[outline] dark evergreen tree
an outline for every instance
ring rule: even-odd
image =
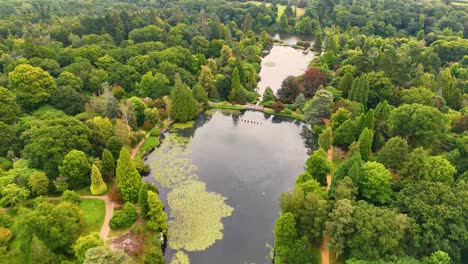
[[[197,101],[194,99],[192,91],[184,84],[178,75],[176,75],[175,83],[174,88],[171,94],[172,106],[170,113],[172,119],[177,122],[185,122],[193,119],[198,115],[198,110]]]

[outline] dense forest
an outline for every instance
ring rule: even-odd
[[[466,263],[468,259],[468,39],[468,3],[445,0],[282,0],[278,1],[168,0],[2,0],[0,4],[0,202],[0,263],[166,263],[162,249],[168,233],[167,215],[156,187],[140,179],[150,171],[143,158],[159,144],[159,135],[173,124],[191,121],[208,108],[242,109],[242,105],[258,103],[267,112],[302,120],[311,127],[306,132],[318,139],[319,148],[313,151],[297,178],[294,190],[282,194],[279,200],[281,211],[274,228],[274,264],[320,263],[317,249],[324,246],[330,249],[330,262],[354,264],[379,263]],[[276,33],[292,33],[314,37],[314,44],[300,41],[293,47],[316,53],[315,58],[302,75],[286,77],[277,93],[268,88],[262,96],[257,93],[262,56],[276,43],[271,36]],[[119,205],[111,216],[109,236],[131,229],[144,241],[142,247],[132,255],[110,246],[107,233],[100,228],[109,202]],[[170,263],[189,263],[186,256],[175,255]]]

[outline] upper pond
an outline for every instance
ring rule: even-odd
[[[261,96],[269,85],[275,93],[281,86],[282,81],[289,75],[297,76],[304,73],[314,56],[312,52],[308,52],[307,54],[303,54],[303,50],[294,48],[287,46],[274,45],[268,55],[263,58],[261,64],[261,69],[259,74],[260,78],[258,85],[258,92]]]
[[[237,114],[226,114],[219,112],[209,115],[201,115],[196,121],[194,127],[173,132],[163,141],[162,146],[148,157],[147,163],[153,166],[150,176],[145,179],[154,182],[155,177],[159,180],[156,184],[175,188],[160,188],[161,199],[167,204],[170,217],[169,228],[182,229],[169,236],[169,247],[181,248],[189,256],[191,264],[207,264],[272,263],[269,258],[270,248],[266,245],[273,245],[273,226],[279,212],[279,199],[280,193],[290,190],[294,185],[297,175],[303,171],[307,153],[306,140],[302,135],[303,123],[279,117],[266,115],[262,113],[249,111]],[[185,250],[201,244],[208,249]],[[166,253],[169,258],[176,252],[168,247]],[[180,166],[184,169],[173,171],[174,166]],[[193,195],[190,186],[194,186],[195,191]],[[177,240],[172,246],[171,239]],[[192,212],[183,212],[184,208]],[[174,221],[173,216],[179,220]]]

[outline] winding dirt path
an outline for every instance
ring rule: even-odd
[[[99,234],[104,240],[108,240],[108,234],[110,230],[110,226],[109,224],[111,219],[113,215],[113,203],[107,195],[100,196],[84,195],[79,198],[86,199],[96,199],[103,200],[105,203],[105,208],[106,208],[104,220],[100,231]],[[52,200],[59,200],[62,198],[60,197],[50,197],[47,199]]]
[[[329,264],[330,260],[330,254],[328,246],[329,240],[330,242],[330,237],[324,237],[324,239],[320,248],[321,258],[321,263],[324,264]],[[333,162],[333,145],[327,152],[327,159],[329,162]],[[329,174],[327,176],[327,188],[325,189],[329,190],[331,185],[332,177],[332,176],[333,175]]]
[[[141,147],[148,138],[150,134],[151,133],[146,133],[144,138],[140,141],[136,147],[131,150],[131,158],[133,159],[136,155]]]

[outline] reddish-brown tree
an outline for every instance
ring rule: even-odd
[[[327,84],[328,83],[326,75],[322,73],[319,69],[315,67],[311,67],[305,72],[303,77],[304,85],[304,96],[309,98],[313,96],[318,89],[322,84],[325,88]]]

